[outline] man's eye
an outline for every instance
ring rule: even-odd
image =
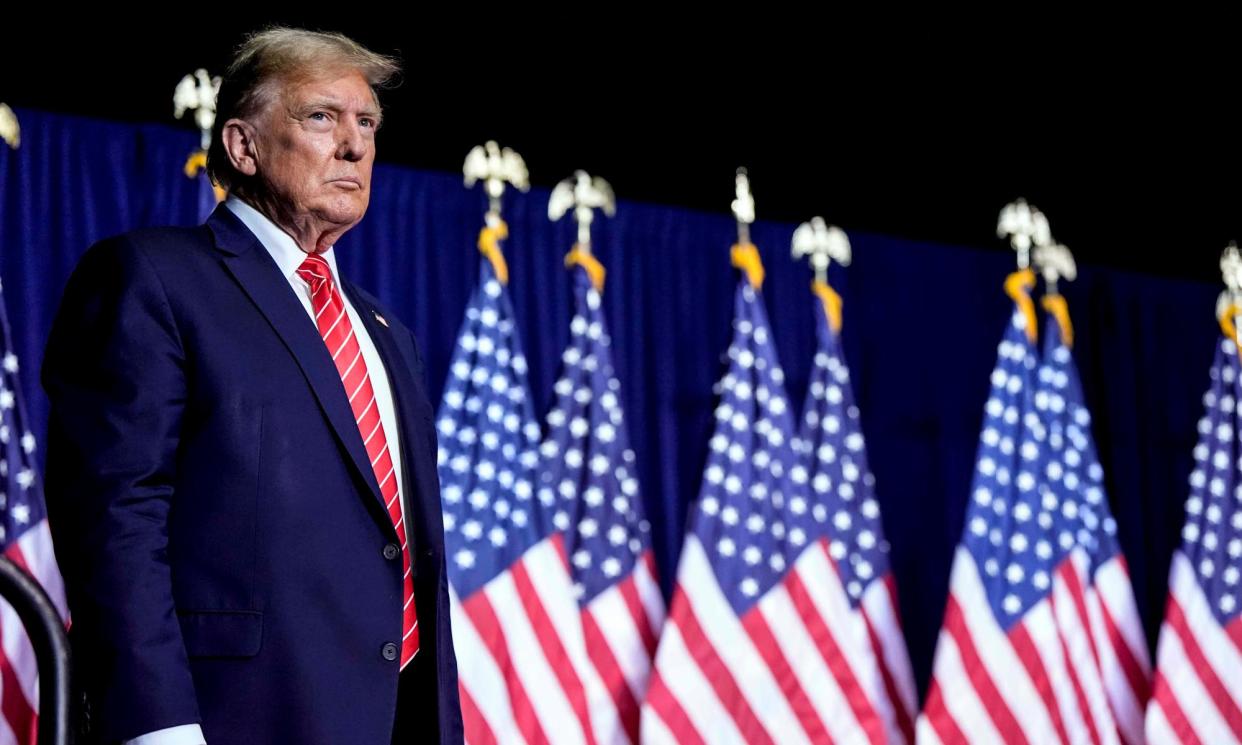
[[[313,112],[309,118],[320,121],[325,120],[327,116],[326,112]]]

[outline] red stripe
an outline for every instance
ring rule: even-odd
[[[830,629],[814,604],[797,570],[788,573],[783,583],[802,622],[860,725],[871,742],[883,742],[886,738],[884,725],[871,703],[866,692],[860,684]],[[835,573],[835,564],[829,560],[829,565]]]
[[[657,638],[649,617],[638,593],[636,584],[632,573],[627,579],[616,586],[629,612],[633,619],[649,658],[654,656],[657,643]]]
[[[12,663],[0,649],[0,712],[16,736],[17,742],[23,745],[33,744],[36,740],[37,716],[30,702],[26,700]],[[16,633],[25,633],[18,629]],[[0,629],[1,635],[4,629]]]
[[[582,623],[588,655],[599,674],[612,699],[619,718],[632,743],[638,743],[640,710],[639,704],[629,686],[607,640],[590,611],[584,610],[582,614]]]
[[[860,606],[874,655],[875,655],[887,696],[895,713],[897,726],[904,736],[907,742],[913,742],[914,736],[914,724],[910,713],[897,687],[893,673],[887,663],[881,640],[871,621],[864,607]],[[886,577],[886,584],[890,576]]]
[[[10,546],[2,553],[16,565],[37,581],[38,578],[32,570],[17,541],[13,541]]]
[[[1074,610],[1077,614],[1080,625],[1085,633],[1096,671],[1102,669],[1098,652],[1093,636],[1090,632],[1091,626],[1086,604],[1084,589],[1073,561],[1067,558],[1057,570],[1063,580],[1072,600]]]
[[[1099,604],[1110,646],[1113,649],[1124,674],[1139,706],[1140,710],[1144,707],[1150,695],[1147,675],[1134,652],[1116,624],[1106,602],[1101,594]]]
[[[1088,729],[1091,743],[1100,743],[1099,732],[1095,722],[1093,713],[1090,707],[1078,673],[1077,661],[1072,659],[1064,633],[1061,633],[1060,622],[1056,621],[1058,629],[1057,637],[1061,656],[1066,668],[1081,716]],[[1065,567],[1070,567],[1068,574],[1073,576],[1074,572],[1071,561],[1067,559],[1057,572],[1064,574],[1061,570]],[[1053,595],[1049,595],[1049,602],[1055,620],[1057,605]],[[1086,627],[1087,618],[1080,616],[1079,622],[1083,627],[1083,631],[1089,639],[1090,635]],[[1098,671],[1099,667],[1097,662],[1094,669]]]
[[[1068,737],[1057,701],[1053,692],[1051,683],[1042,659],[1024,623],[1020,621],[1012,626],[1007,635],[1010,643],[1036,689],[1051,720],[1061,742],[1070,742]]]
[[[759,607],[755,606],[741,618],[741,623],[768,667],[798,720],[811,742],[832,742],[833,740],[799,682],[795,673],[780,649],[776,640]]]
[[[1200,740],[1177,700],[1166,678],[1157,670],[1153,682],[1153,701],[1162,711],[1172,730],[1183,745],[1202,745]]]
[[[728,669],[704,632],[688,600],[679,585],[673,600],[673,615],[671,619],[681,632],[688,652],[712,686],[723,707],[733,718],[744,740],[749,743],[773,744],[772,738],[760,722]]]
[[[900,608],[896,591],[896,584],[895,577],[891,571],[883,577],[883,585],[889,597],[889,604],[896,623],[899,627],[902,626],[902,620],[900,614]]]
[[[667,687],[657,669],[653,669],[649,683],[646,702],[664,723],[678,743],[686,745],[705,745],[704,741],[680,704]]]
[[[1242,654],[1242,617],[1241,615],[1225,626],[1225,633],[1231,640]]]
[[[1188,624],[1183,611],[1174,594],[1170,593],[1166,611],[1166,624],[1176,632],[1184,647],[1186,656],[1224,719],[1236,738],[1242,739],[1242,711],[1216,673],[1211,663],[1205,655]]]
[[[962,609],[954,595],[950,594],[947,600],[943,632],[949,633],[957,646],[963,669],[997,730],[1007,743],[1027,743],[1026,736],[996,687],[981,659],[965,624]],[[985,609],[989,614],[991,609]]]
[[[518,561],[511,567],[511,574],[520,600],[545,656],[578,719],[588,745],[594,745],[595,741],[587,704],[585,690],[559,635],[530,578],[523,561]]]
[[[463,719],[465,741],[473,745],[497,745],[498,741],[469,692],[464,685],[459,685],[459,694]]]
[[[508,651],[508,643],[501,625],[485,593],[480,590],[461,604],[475,626],[479,636],[490,653],[505,681],[515,722],[519,731],[529,743],[549,743],[548,738],[544,732]]]
[[[1091,670],[1095,671],[1103,686],[1102,665],[1089,617],[1084,587],[1072,561],[1066,560],[1058,570],[1062,577],[1069,592],[1081,626],[1088,642],[1094,666]],[[1094,716],[1086,705],[1085,696],[1080,698],[1080,705],[1088,722],[1094,739],[1099,741]],[[1112,730],[1120,740],[1125,740],[1124,734],[1114,716],[1114,721]],[[1062,646],[1067,660],[1070,658],[1064,640]],[[1077,683],[1077,665],[1071,665],[1071,671],[1075,674]],[[1103,605],[1097,601],[1096,606]]]
[[[937,681],[933,678],[929,685],[927,697],[923,713],[924,717],[936,732],[941,742],[950,745],[968,742],[966,735],[959,727],[944,703],[942,691]]]

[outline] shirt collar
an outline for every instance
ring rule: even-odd
[[[283,275],[288,279],[297,278],[300,282],[304,281],[295,273],[308,256],[297,244],[292,237],[255,208],[233,194],[225,200],[225,206],[233,212],[255,236],[275,261]],[[326,260],[330,268],[334,283],[339,287],[340,283],[334,253],[334,247],[330,247],[320,256]]]

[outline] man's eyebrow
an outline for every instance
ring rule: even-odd
[[[297,109],[298,113],[304,115],[314,110],[327,109],[338,113],[343,112],[345,107],[339,100],[332,98],[318,98],[306,102]],[[359,110],[359,115],[369,117],[375,120],[377,125],[382,122],[383,117],[381,109],[375,105],[366,105]]]

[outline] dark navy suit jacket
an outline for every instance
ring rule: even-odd
[[[108,742],[199,720],[209,745],[280,743],[388,745],[392,736],[399,664],[384,653],[402,639],[402,561],[384,548],[397,540],[340,379],[317,329],[268,252],[238,218],[221,205],[203,227],[141,230],[101,242],[87,252],[69,282],[46,351],[42,379],[51,402],[46,483],[49,519],[69,598],[76,673],[86,700],[93,737]],[[427,697],[426,741],[462,741],[456,665],[451,636],[432,409],[414,336],[371,296],[344,281],[343,286],[385,363],[397,412],[420,635],[420,656],[407,671]]]

